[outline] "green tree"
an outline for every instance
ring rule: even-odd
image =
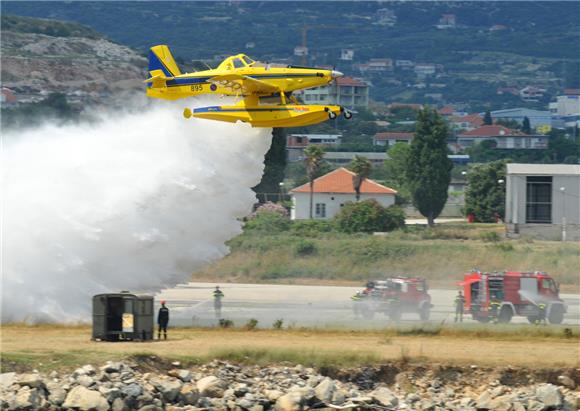
[[[310,197],[309,214],[309,218],[312,219],[313,217],[313,210],[314,180],[319,169],[323,161],[324,151],[322,147],[315,145],[309,145],[304,150],[306,170],[309,181],[310,187]]]
[[[562,136],[554,138],[550,138],[548,143],[548,147],[550,158],[554,163],[560,163],[564,162],[567,157],[578,156],[580,155],[580,146],[572,139]]]
[[[467,184],[465,196],[465,210],[466,214],[473,214],[476,222],[495,222],[496,215],[503,219],[505,214],[505,195],[506,165],[511,160],[499,160],[483,164],[475,165],[467,172]]]
[[[279,183],[283,181],[286,164],[286,133],[284,128],[273,128],[272,141],[270,148],[266,154],[265,159],[265,167],[262,179],[258,185],[253,188],[261,202],[265,201],[263,194],[266,193],[278,193],[280,188]]]
[[[410,200],[410,193],[407,185],[406,174],[406,167],[408,158],[410,151],[410,145],[406,143],[397,143],[387,151],[388,158],[384,163],[384,167],[386,176],[385,181],[386,185],[397,190],[397,204],[407,204]]]
[[[413,204],[428,221],[429,226],[433,226],[435,218],[440,214],[447,200],[447,192],[451,177],[452,162],[447,156],[447,145],[448,129],[445,122],[436,110],[428,107],[419,111],[417,118],[416,131],[412,141],[406,167],[406,177],[411,194]]]
[[[532,131],[530,121],[528,117],[526,116],[523,121],[521,131],[522,129],[522,132],[529,135]]]
[[[360,190],[362,185],[364,181],[370,174],[372,169],[372,165],[368,158],[362,156],[356,155],[352,161],[349,166],[350,170],[354,172],[355,174],[352,179],[353,181],[353,187],[355,191],[356,195],[356,201],[358,202],[360,199]]]
[[[485,125],[491,125],[493,124],[493,120],[491,114],[489,110],[488,109],[485,113],[483,121],[484,126]]]

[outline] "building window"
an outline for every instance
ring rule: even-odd
[[[317,203],[315,207],[315,218],[326,218],[326,204],[324,203]]]
[[[526,223],[552,223],[552,176],[527,176],[526,195]]]

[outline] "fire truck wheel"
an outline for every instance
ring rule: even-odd
[[[498,322],[501,323],[508,323],[510,322],[513,315],[513,311],[512,308],[506,305],[506,306],[501,307],[500,312],[498,316]]]
[[[550,324],[561,324],[564,318],[564,312],[563,308],[559,305],[555,305],[551,307],[551,308],[548,320],[549,320]]]
[[[419,312],[420,319],[423,321],[428,321],[430,317],[430,308],[427,306],[425,306],[421,308]]]

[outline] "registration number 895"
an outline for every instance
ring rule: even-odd
[[[200,84],[196,84],[189,86],[191,87],[191,91],[196,92],[202,91],[203,90],[203,86]]]

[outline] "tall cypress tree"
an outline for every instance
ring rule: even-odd
[[[272,141],[269,151],[265,154],[265,167],[263,176],[261,182],[252,189],[258,194],[258,198],[261,203],[265,201],[264,193],[272,194],[280,192],[280,188],[279,183],[283,181],[286,164],[286,133],[284,128],[273,128]]]
[[[448,188],[451,178],[452,161],[447,158],[447,145],[448,129],[446,124],[436,110],[426,107],[418,112],[415,134],[411,144],[406,166],[406,178],[411,193],[413,205],[418,209],[421,214],[427,218],[429,226],[433,226],[435,218],[439,216],[448,198]]]
[[[522,125],[522,132],[529,135],[532,132],[531,127],[530,121],[528,117],[526,117],[528,116],[524,117]]]
[[[491,125],[493,124],[493,120],[491,114],[491,113],[488,109],[485,113],[483,121],[483,125]]]

